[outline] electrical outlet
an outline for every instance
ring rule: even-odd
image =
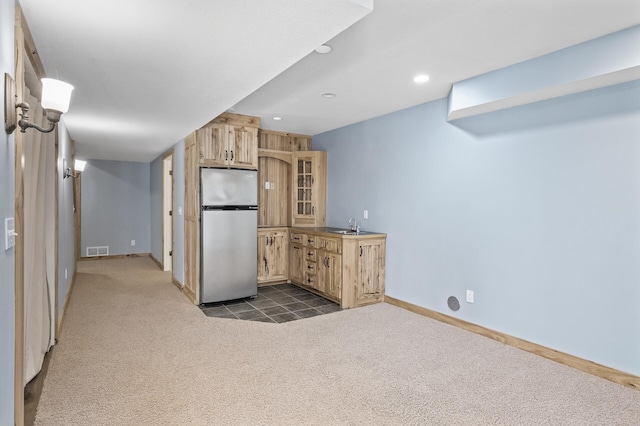
[[[178,207],[178,215],[182,215],[182,207]]]
[[[268,190],[270,189],[270,182],[265,182],[264,185],[265,189]]]
[[[135,240],[131,240],[131,246],[135,246]]]
[[[466,293],[466,301],[469,303],[474,303],[474,292],[471,290],[467,290]]]
[[[364,210],[363,214],[363,218],[366,219],[368,219],[368,210]]]

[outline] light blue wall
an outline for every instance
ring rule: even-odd
[[[640,376],[640,201],[640,106],[587,119],[558,120],[554,124],[476,135],[446,122],[447,100],[443,99],[315,136],[313,148],[328,151],[328,225],[346,227],[348,217],[362,218],[363,209],[368,209],[370,220],[362,220],[363,228],[388,233],[387,258],[387,295]],[[590,97],[576,95],[549,101],[549,106],[559,102],[568,110],[640,100],[640,83],[600,90]],[[452,295],[461,300],[461,310],[450,312],[445,301]],[[464,302],[467,288],[475,292],[475,304]],[[501,121],[500,112],[484,117],[488,121]],[[525,107],[535,114],[538,106]]]
[[[174,205],[173,225],[174,245],[173,255],[174,257],[174,266],[173,275],[175,279],[181,283],[184,283],[184,198],[185,191],[184,168],[184,140],[181,140],[170,149],[174,149],[174,163],[173,167],[174,187],[173,199]],[[151,192],[150,223],[151,223],[151,252],[158,260],[162,260],[162,185],[163,157],[168,151],[154,159],[150,166]]]
[[[150,163],[95,160],[88,160],[82,175],[81,204],[81,256],[86,256],[86,246],[110,246],[110,255],[144,253],[150,253]],[[135,240],[137,245],[131,246],[130,241]]]
[[[64,123],[64,115],[58,126],[58,238],[58,317],[62,315],[64,305],[72,278],[75,271],[75,248],[74,231],[73,192],[74,180],[70,178],[64,179],[63,177],[65,164],[69,167],[73,168],[71,149],[71,139]],[[65,278],[65,269],[67,273]]]
[[[8,136],[3,128],[0,132],[0,241],[0,425],[14,425],[14,366],[15,330],[14,249],[5,251],[4,242],[4,218],[14,217],[14,186],[15,154],[14,135]],[[4,79],[4,72],[14,75],[14,18],[15,4],[14,0],[0,0],[0,76]],[[2,114],[4,118],[4,102],[2,102]],[[4,100],[4,85],[2,97]]]

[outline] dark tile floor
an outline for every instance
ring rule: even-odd
[[[282,323],[334,312],[342,310],[339,305],[291,284],[280,284],[270,286],[258,287],[258,297],[246,299],[200,305],[201,310],[209,317],[214,317],[247,320],[274,323]]]

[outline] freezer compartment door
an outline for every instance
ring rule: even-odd
[[[257,205],[258,185],[257,172],[250,170],[218,169],[211,168],[201,168],[201,206],[220,206],[224,205],[251,206]]]
[[[202,212],[202,236],[200,303],[209,303],[255,296],[257,292],[257,210],[207,210]]]

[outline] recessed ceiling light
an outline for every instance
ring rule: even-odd
[[[282,120],[282,117],[278,116],[274,116],[273,118],[272,116],[272,119],[278,121]]]
[[[331,46],[323,44],[315,49],[315,52],[321,54],[326,54],[331,52],[332,50]]]
[[[417,83],[423,83],[429,81],[429,76],[424,74],[422,74],[414,77],[413,81]]]
[[[235,108],[231,107],[226,110],[228,112],[235,112],[236,110]]]
[[[330,99],[331,98],[335,98],[336,96],[336,94],[332,93],[325,93],[321,95],[322,97]]]

